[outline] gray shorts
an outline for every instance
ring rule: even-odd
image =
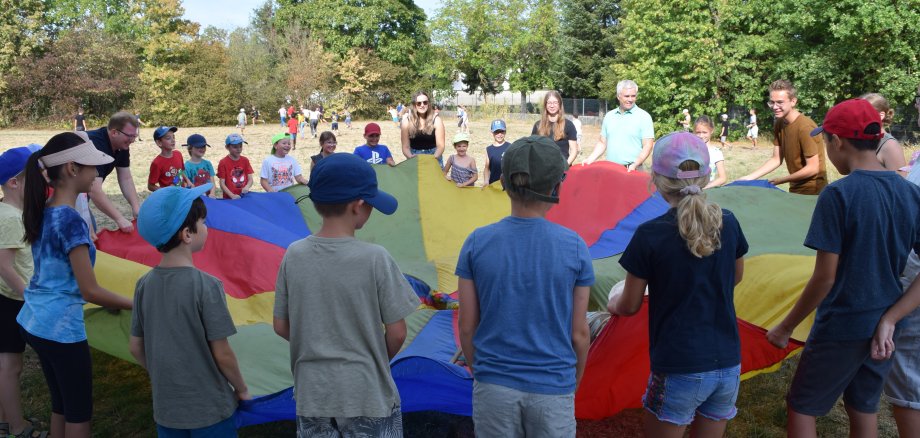
[[[563,395],[547,395],[523,392],[503,386],[474,381],[473,396],[473,421],[476,436],[482,438],[501,437],[499,438],[536,437],[557,438],[572,437],[576,436],[576,423],[574,413],[574,393]]]
[[[893,405],[916,410],[920,410],[920,307],[903,319],[899,325],[900,330],[895,340],[895,352],[892,358],[892,368],[885,383],[884,395],[887,400]]]
[[[830,411],[842,394],[845,405],[859,412],[872,414],[878,412],[878,406],[884,382],[891,369],[892,360],[876,361],[872,359],[870,353],[871,339],[851,341],[808,341],[804,348],[787,396],[787,406],[798,413],[811,416],[824,416]]]
[[[400,406],[394,406],[389,417],[308,417],[296,416],[297,438],[329,438],[372,437],[403,437],[402,416]]]

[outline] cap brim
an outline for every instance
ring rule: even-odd
[[[384,214],[389,215],[393,214],[397,210],[398,204],[397,199],[388,193],[378,189],[376,196],[365,198],[363,200],[379,211]]]
[[[814,137],[824,132],[823,126],[819,126],[815,128],[810,132],[810,136]]]

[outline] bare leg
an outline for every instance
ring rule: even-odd
[[[90,438],[91,434],[91,422],[87,421],[82,423],[65,423],[65,438]],[[52,432],[52,436],[55,436]]]
[[[643,419],[645,434],[646,437],[664,438],[682,438],[686,429],[686,426],[680,426],[670,423],[658,420],[656,416],[650,412],[645,410]]]
[[[811,416],[798,413],[787,407],[787,433],[789,438],[817,438],[816,425],[816,417]]]
[[[857,411],[846,405],[846,411],[848,415],[850,426],[850,438],[878,438],[878,421],[876,413],[865,413]]]
[[[727,420],[717,421],[710,419],[698,414],[695,417],[690,429],[690,438],[719,438],[723,437],[728,422]]]
[[[63,414],[52,413],[51,418],[51,436],[56,437],[65,437],[65,419]]]
[[[900,438],[906,438],[920,436],[920,410],[919,410],[896,406],[892,406],[894,417],[898,428]]]
[[[27,421],[23,418],[21,405],[20,382],[20,378],[22,370],[22,354],[12,353],[0,353],[0,389],[0,417],[10,425],[10,431],[14,433],[20,433],[27,427]]]

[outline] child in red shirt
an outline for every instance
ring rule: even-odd
[[[249,192],[253,184],[253,176],[254,172],[248,159],[241,155],[242,145],[246,143],[239,134],[231,134],[226,138],[225,145],[228,151],[228,155],[220,160],[217,171],[219,183],[224,199],[239,199],[241,195]]]
[[[180,152],[175,150],[176,143],[174,134],[178,129],[175,127],[161,126],[155,130],[153,137],[155,142],[161,150],[160,154],[151,162],[148,180],[148,190],[153,192],[160,188],[172,186],[189,186],[188,182],[185,178],[184,173],[184,161]]]
[[[298,122],[297,118],[292,118],[288,120],[288,132],[291,137],[292,149],[296,149],[296,142],[298,130]]]

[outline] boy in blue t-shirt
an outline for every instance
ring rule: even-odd
[[[392,167],[396,165],[391,153],[387,146],[379,144],[381,133],[381,129],[379,125],[375,123],[370,123],[365,127],[364,136],[367,144],[359,146],[355,149],[354,153],[369,163],[375,165],[382,164],[386,164]]]
[[[539,432],[541,436],[575,436],[574,394],[583,372],[589,344],[589,332],[586,320],[589,288],[594,282],[594,273],[586,244],[575,232],[545,219],[548,210],[559,201],[558,192],[565,175],[566,163],[554,142],[545,137],[531,136],[517,140],[507,149],[502,160],[502,180],[511,201],[511,215],[494,224],[477,229],[468,236],[461,250],[456,268],[460,305],[459,325],[462,350],[474,376],[473,418],[476,436],[521,437]]]
[[[816,436],[816,416],[826,415],[842,394],[851,426],[850,436],[873,436],[877,434],[877,409],[884,381],[891,367],[891,361],[886,360],[892,352],[895,324],[920,303],[920,286],[915,282],[902,297],[899,274],[903,271],[911,248],[920,249],[920,188],[906,181],[893,171],[884,170],[874,152],[882,135],[880,114],[864,99],[850,99],[831,108],[822,125],[811,132],[813,136],[823,132],[828,158],[845,177],[826,187],[819,196],[805,242],[806,246],[817,250],[815,270],[798,301],[782,322],[768,332],[767,339],[777,347],[785,347],[795,327],[817,307],[816,317],[787,396],[788,432],[790,436]]]
[[[204,136],[197,134],[191,134],[184,145],[188,148],[189,156],[189,160],[185,162],[184,174],[192,187],[197,187],[205,184],[209,184],[213,187],[217,187],[217,182],[215,181],[216,173],[211,162],[203,158],[207,147],[210,147]],[[212,198],[216,198],[216,191],[212,189],[207,194]]]

